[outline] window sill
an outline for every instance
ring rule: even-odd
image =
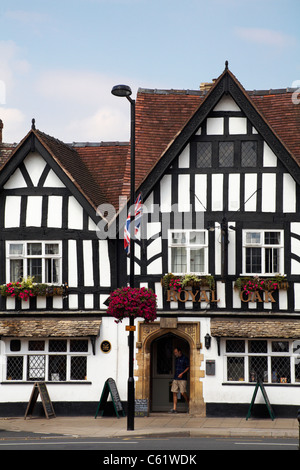
[[[296,383],[267,383],[263,382],[263,386],[266,387],[298,387],[300,386],[300,382]],[[224,382],[223,381],[222,386],[256,386],[256,382],[250,382],[238,381],[236,382]]]
[[[52,385],[90,385],[93,383],[90,381],[85,380],[81,381],[17,381],[10,380],[6,381],[0,382],[1,385],[30,385],[41,382],[46,383],[47,385],[51,384]]]

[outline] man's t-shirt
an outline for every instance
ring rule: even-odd
[[[181,377],[179,379],[178,375],[182,373],[188,366],[189,368],[189,361],[187,357],[183,355],[180,356],[175,359],[175,372],[174,379],[177,380],[187,380],[187,373],[186,373]]]

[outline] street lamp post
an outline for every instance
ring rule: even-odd
[[[131,105],[131,173],[130,196],[130,287],[134,288],[134,242],[133,238],[134,234],[134,228],[135,198],[135,101],[131,97],[132,92],[130,87],[126,85],[117,85],[112,88],[111,93],[115,96],[127,98]],[[135,397],[135,389],[133,373],[134,347],[134,317],[131,315],[129,319],[130,324],[129,327],[129,371],[127,395],[128,408],[127,415],[127,430],[134,430]]]

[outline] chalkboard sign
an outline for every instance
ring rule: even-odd
[[[141,417],[148,416],[148,400],[146,399],[136,399],[135,402],[135,416],[137,417]]]
[[[248,413],[246,419],[247,421],[249,417],[250,417],[252,409],[254,405],[255,399],[257,394],[258,388],[260,388],[266,405],[270,416],[273,421],[275,418],[275,416],[273,410],[271,406],[266,392],[264,386],[262,382],[258,381],[255,388],[250,406],[249,405]]]
[[[105,406],[107,402],[108,396],[110,393],[115,412],[118,418],[119,418],[119,413],[123,413],[122,414],[124,417],[125,415],[121,401],[119,395],[115,381],[111,378],[109,378],[105,382],[101,396],[96,413],[95,417],[96,419],[98,414],[100,411],[100,415],[103,416]]]
[[[26,411],[25,415],[25,419],[29,416],[31,416],[39,395],[40,395],[43,406],[44,411],[47,418],[48,419],[51,417],[55,417],[55,415],[52,403],[49,396],[47,388],[45,382],[36,382],[34,385],[32,392]]]

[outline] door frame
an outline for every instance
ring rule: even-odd
[[[136,399],[146,399],[150,405],[151,395],[151,347],[153,340],[170,333],[187,341],[190,349],[190,400],[189,413],[201,416],[205,416],[205,405],[203,397],[203,385],[202,380],[204,376],[204,370],[200,370],[203,360],[202,346],[200,342],[200,322],[177,322],[177,318],[161,318],[160,322],[146,323],[138,322],[138,340],[136,344],[137,349],[136,358],[136,367],[134,373],[136,381]]]

